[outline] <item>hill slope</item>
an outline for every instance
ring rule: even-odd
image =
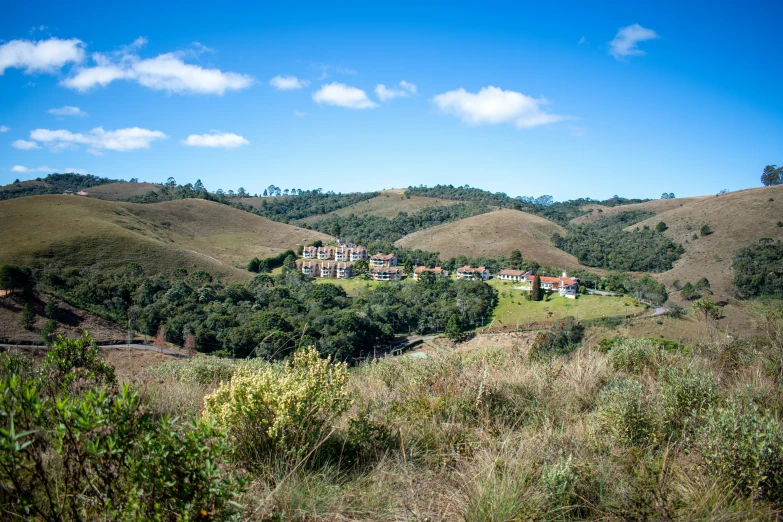
[[[744,190],[717,196],[683,199],[683,205],[669,209],[635,225],[653,227],[660,221],[666,222],[668,229],[663,233],[685,246],[685,253],[672,269],[656,277],[669,285],[675,280],[696,282],[700,277],[707,277],[717,297],[727,298],[733,294],[733,253],[738,249],[765,237],[774,238],[783,238],[783,228],[777,226],[777,222],[783,220],[783,186],[777,186]],[[699,232],[703,225],[708,225],[714,233],[702,237]],[[695,233],[698,239],[692,239]]]
[[[554,247],[549,239],[554,232],[565,233],[563,228],[543,218],[515,210],[503,209],[422,230],[399,239],[396,244],[408,248],[415,248],[439,252],[442,259],[463,255],[470,257],[486,256],[488,257],[507,256],[515,249],[519,249],[524,259],[531,259],[545,266],[564,268],[576,268],[581,266],[575,257]]]
[[[323,215],[310,216],[301,221],[308,223],[313,223],[328,218],[333,215],[345,217],[353,214],[359,217],[373,215],[391,219],[395,217],[400,212],[406,212],[411,214],[426,207],[447,205],[459,203],[454,201],[425,197],[413,196],[409,198],[405,198],[401,191],[387,190],[382,192],[379,196],[363,201]]]
[[[665,199],[655,200],[639,203],[609,207],[601,205],[588,205],[582,208],[589,213],[571,220],[572,224],[584,224],[593,222],[601,218],[618,214],[623,212],[636,211],[650,211],[660,213],[684,206],[711,196],[702,196],[700,197]]]
[[[178,267],[199,268],[228,279],[245,279],[249,274],[242,269],[253,256],[265,257],[316,239],[328,239],[324,234],[274,222],[224,205],[196,199],[180,200],[154,204],[117,203],[75,196],[50,195],[21,198],[0,202],[0,220],[3,224],[2,247],[0,251],[0,263],[21,263],[35,265],[50,261],[60,261],[69,266],[98,265],[117,268],[131,261],[139,263],[150,273]]]
[[[91,187],[85,190],[89,196],[101,199],[116,201],[120,200],[124,200],[134,196],[142,196],[146,194],[150,191],[160,190],[161,186],[150,183],[142,182],[138,183],[122,182],[117,182]]]

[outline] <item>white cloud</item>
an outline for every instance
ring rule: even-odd
[[[67,167],[62,171],[66,173],[81,174],[83,175],[88,174],[88,171],[84,169],[69,167]]]
[[[101,127],[97,127],[85,134],[81,133],[73,133],[67,130],[34,129],[30,134],[31,139],[45,144],[55,151],[76,147],[80,145],[85,145],[91,153],[99,154],[102,150],[125,151],[148,148],[153,141],[168,138],[163,132],[136,127],[119,129],[111,131],[106,131]]]
[[[220,133],[213,130],[211,133],[199,135],[195,134],[189,135],[182,143],[188,146],[219,148],[235,148],[240,146],[249,144],[249,141],[243,137],[233,133]]]
[[[0,133],[5,133],[11,130],[10,128],[4,125],[3,125],[1,126],[0,127]]]
[[[376,94],[380,101],[385,101],[400,97],[407,97],[417,92],[417,86],[404,80],[399,83],[400,89],[388,88],[382,84],[377,85],[375,89]]]
[[[45,172],[51,173],[54,170],[47,166],[42,166],[35,168],[29,168],[21,165],[17,165],[11,168],[11,172],[22,173]]]
[[[464,122],[472,125],[487,124],[512,123],[518,128],[530,128],[567,119],[563,116],[548,113],[541,107],[548,102],[544,99],[536,99],[514,91],[505,91],[497,87],[489,86],[481,89],[478,93],[471,93],[462,88],[437,95],[432,100],[443,113],[455,115]]]
[[[588,43],[586,37],[583,36],[579,39],[578,44],[580,45]]]
[[[53,115],[60,116],[77,116],[84,117],[88,115],[87,113],[83,111],[79,108],[74,106],[65,106],[60,108],[53,108],[48,110],[48,113]]]
[[[239,90],[249,87],[253,82],[253,78],[248,75],[205,68],[184,62],[182,58],[190,54],[198,54],[212,50],[201,44],[194,43],[195,49],[185,52],[161,54],[154,58],[142,59],[136,52],[148,42],[145,38],[139,38],[130,45],[125,47],[118,52],[110,54],[95,53],[91,56],[96,66],[78,69],[74,75],[63,80],[60,84],[83,93],[98,86],[104,87],[117,80],[129,80],[154,90],[161,90],[181,94],[212,94],[223,95],[226,91]]]
[[[365,109],[377,107],[377,104],[371,101],[364,90],[336,82],[324,85],[312,95],[313,100],[318,103],[323,103],[331,105],[355,109]]]
[[[302,88],[308,85],[308,81],[301,80],[294,76],[285,76],[277,75],[269,81],[269,84],[278,90],[293,90]]]
[[[300,117],[305,117],[307,114],[307,112],[295,110],[294,113],[295,116]]]
[[[637,48],[637,43],[658,38],[660,37],[655,31],[645,28],[638,24],[634,24],[626,27],[621,28],[610,43],[610,48],[609,53],[616,59],[620,61],[629,56],[639,56],[647,54],[642,50]]]
[[[36,142],[32,141],[28,141],[19,139],[13,142],[12,145],[15,148],[21,150],[31,150],[40,148]]]
[[[26,74],[39,73],[55,73],[68,63],[77,63],[82,61],[84,57],[84,43],[77,39],[62,40],[57,38],[51,38],[47,40],[34,41],[26,40],[12,40],[0,46],[0,75],[4,75],[5,69],[12,68],[24,69]]]

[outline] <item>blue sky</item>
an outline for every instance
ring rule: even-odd
[[[233,2],[135,2],[131,4],[29,1],[4,8],[0,32],[0,183],[43,176],[50,171],[76,170],[116,178],[162,181],[171,176],[183,184],[200,178],[207,187],[262,192],[265,186],[346,191],[438,184],[469,185],[516,196],[550,194],[559,200],[580,197],[659,197],[664,190],[682,197],[757,186],[764,165],[783,162],[783,76],[778,23],[783,13],[781,2],[615,2],[507,3],[417,2],[267,3],[252,6]]]

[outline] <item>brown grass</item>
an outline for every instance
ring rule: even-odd
[[[451,205],[459,202],[427,197],[412,196],[408,200],[400,191],[394,190],[381,191],[381,195],[323,215],[311,216],[301,221],[308,223],[313,223],[328,218],[333,215],[343,217],[353,214],[359,217],[374,215],[390,219],[396,217],[399,212],[414,213],[426,207]]]
[[[690,198],[686,204],[672,208],[629,228],[648,225],[652,227],[662,220],[669,227],[665,234],[685,247],[685,253],[672,269],[655,277],[670,286],[674,280],[695,282],[702,277],[707,277],[717,298],[732,301],[733,293],[733,255],[736,250],[765,237],[777,239],[783,237],[783,228],[777,226],[777,222],[783,219],[783,186],[743,190],[718,196]],[[714,233],[704,237],[700,236],[700,229],[706,223]],[[699,237],[694,240],[694,233]]]
[[[659,213],[678,208],[711,196],[654,200],[642,203],[609,207],[597,204],[584,206],[583,209],[589,213],[571,220],[571,223],[578,224],[583,224],[595,221],[603,217],[607,217],[624,212],[639,210]]]
[[[162,186],[143,182],[139,183],[118,182],[92,187],[85,190],[90,197],[115,201],[127,199],[134,196],[142,196],[151,191],[158,191]]]
[[[441,225],[413,233],[400,239],[396,244],[408,248],[416,248],[438,252],[443,259],[461,255],[473,257],[484,256],[490,257],[507,256],[515,249],[521,250],[523,258],[534,260],[542,265],[569,269],[582,267],[574,256],[558,249],[551,244],[550,238],[555,232],[564,233],[563,228],[545,219],[520,211],[504,209]]]
[[[215,275],[232,280],[243,280],[250,276],[242,269],[253,256],[266,257],[317,239],[329,239],[323,234],[279,223],[216,203],[194,199],[151,204],[118,203],[72,196],[51,195],[22,198],[0,202],[0,220],[3,224],[3,247],[0,251],[0,262],[36,265],[53,261],[61,261],[69,266],[84,266],[98,264],[109,267],[123,266],[130,261],[137,262],[149,273],[180,267],[206,270]]]

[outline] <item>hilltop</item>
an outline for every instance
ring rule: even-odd
[[[661,212],[652,217],[633,225],[629,228],[648,226],[652,228],[662,221],[669,227],[664,234],[685,246],[685,253],[672,269],[656,277],[668,285],[678,280],[683,284],[687,281],[694,282],[701,277],[707,277],[716,295],[726,298],[733,294],[732,256],[736,250],[762,238],[782,238],[783,229],[776,224],[783,219],[783,185],[745,190],[713,196],[683,199],[682,204]],[[708,225],[713,232],[702,237],[700,230],[703,225]]]
[[[394,244],[407,248],[439,252],[442,259],[463,255],[474,257],[491,257],[508,256],[515,248],[521,251],[523,258],[533,260],[542,265],[568,269],[582,267],[575,257],[554,247],[549,239],[555,232],[564,233],[564,229],[558,225],[543,218],[522,211],[503,209],[459,220],[412,233],[399,240]]]
[[[152,183],[140,182],[115,182],[91,187],[85,190],[88,196],[106,200],[119,201],[126,200],[135,196],[142,196],[151,191],[159,190],[161,186]]]
[[[84,266],[93,265],[117,267],[133,260],[152,272],[179,267],[204,269],[215,275],[232,279],[247,279],[248,273],[242,269],[251,258],[269,256],[317,239],[329,239],[327,235],[271,221],[256,215],[204,200],[192,199],[150,204],[120,203],[76,196],[48,195],[21,198],[0,202],[0,220],[3,224],[3,247],[0,253],[0,263],[13,263],[35,265],[48,261],[59,261],[68,266]]]
[[[635,203],[610,207],[599,204],[592,204],[586,205],[581,209],[587,213],[571,220],[570,223],[575,224],[582,224],[591,223],[600,219],[612,216],[620,213],[632,211],[642,211],[659,213],[674,209],[704,198],[708,198],[711,196],[698,196],[700,197],[679,198],[652,200],[639,203]]]
[[[414,213],[427,207],[441,206],[455,204],[455,201],[444,200],[435,198],[415,196],[405,197],[402,190],[384,190],[379,196],[350,205],[323,215],[316,215],[300,220],[305,223],[314,223],[328,218],[332,216],[346,217],[353,214],[358,217],[375,216],[391,219],[401,212]]]

